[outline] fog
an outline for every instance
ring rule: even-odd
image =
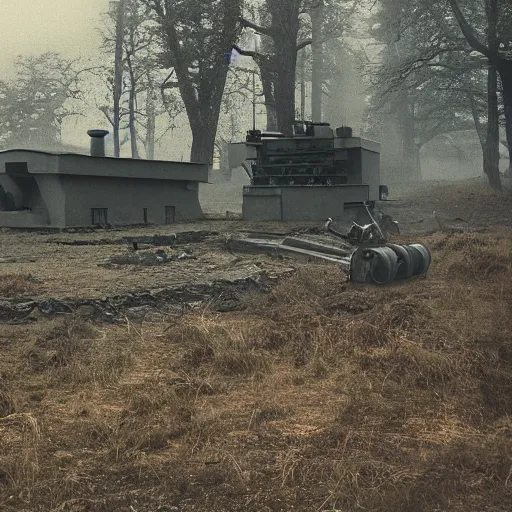
[[[109,0],[0,0],[0,32],[2,36],[2,45],[0,53],[0,79],[8,80],[14,76],[16,57],[20,55],[36,55],[48,52],[56,52],[67,58],[95,59],[102,39],[97,29],[101,26],[102,14],[109,8]],[[481,153],[475,133],[472,141],[446,145],[441,153],[435,144],[429,144],[421,151],[423,178],[429,179],[469,177],[481,174]],[[348,61],[338,83],[339,87],[325,102],[325,119],[334,125],[349,124],[359,133],[365,98],[361,80],[354,61]],[[85,131],[93,127],[110,129],[110,127],[101,113],[91,105],[83,116],[66,119],[63,124],[62,141],[67,145],[86,148],[89,143]],[[169,134],[158,148],[158,158],[187,159],[191,136],[186,117],[181,115],[178,129]],[[386,135],[391,140],[383,141],[382,166],[393,173],[396,168],[392,149],[398,147],[391,130]],[[251,124],[250,113],[250,100],[241,110],[248,110],[245,114],[240,111],[241,123]],[[258,123],[265,124],[265,113],[258,108]],[[95,90],[90,86],[89,94],[95,95]],[[503,158],[502,169],[506,167],[507,161]],[[166,126],[160,125],[159,129],[164,131]],[[122,151],[128,151],[128,144]]]
[[[13,62],[18,54],[38,54],[50,51],[58,52],[67,57],[90,56],[96,52],[100,41],[100,37],[95,29],[98,25],[101,13],[108,9],[108,0],[0,0],[0,34],[2,34],[2,44],[0,54],[0,69],[2,78],[13,73]]]

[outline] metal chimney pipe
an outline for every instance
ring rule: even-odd
[[[104,137],[110,133],[106,130],[96,129],[94,130],[90,130],[86,133],[91,137],[90,152],[91,156],[96,157],[105,157],[105,142]]]

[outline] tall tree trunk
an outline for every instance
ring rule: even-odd
[[[499,171],[499,162],[500,158],[499,147],[500,142],[499,133],[498,85],[498,74],[495,66],[490,63],[488,70],[488,104],[487,127],[487,131],[484,148],[484,172],[488,179],[490,186],[498,190],[502,189]]]
[[[267,55],[273,52],[272,40],[269,38],[265,38],[261,43],[261,49],[258,43],[256,45],[256,50],[262,57],[255,60],[260,70],[260,76],[262,84],[263,94],[265,100],[266,116],[267,120],[266,125],[266,131],[278,131],[276,108],[274,89],[274,76],[272,66],[272,60]]]
[[[137,139],[137,135],[135,123],[136,94],[134,86],[132,86],[130,90],[129,103],[129,126],[130,136],[131,150],[132,158],[136,159],[140,158],[138,150]]]
[[[481,114],[473,96],[469,94],[469,100],[477,134],[482,148],[483,158],[483,171],[490,185],[495,188],[501,189],[501,182],[499,172],[499,117],[497,91],[497,77],[496,68],[489,61],[488,70],[487,105],[488,107],[486,125],[482,125],[480,118]]]
[[[274,83],[275,87],[275,94],[276,112],[278,127],[279,131],[288,136],[292,135],[294,120],[295,122],[295,103],[296,81],[296,65],[297,61],[296,40],[296,36],[292,39],[290,35],[286,41],[276,41],[276,46],[278,46],[276,57],[276,64],[279,70],[276,74]]]
[[[301,4],[300,0],[266,0],[272,20],[272,37],[274,44],[274,50],[273,63],[276,110],[279,131],[288,136],[292,136],[295,117],[295,101],[297,54],[297,41],[300,25],[299,19]]]
[[[306,118],[306,75],[305,71],[306,63],[306,53],[304,49],[300,54],[298,58],[298,71],[301,90],[300,97],[300,119],[304,121]]]
[[[214,143],[218,151],[219,159],[219,168],[220,174],[225,182],[231,181],[232,171],[229,166],[229,154],[228,150],[229,144],[225,139],[220,138]]]
[[[261,77],[266,110],[267,122],[267,131],[277,131],[278,129],[276,106],[276,102],[274,93],[273,78],[269,62],[259,63]]]
[[[156,114],[155,103],[153,93],[153,89],[150,87],[147,92],[147,98],[146,109],[147,121],[145,143],[146,155],[147,159],[153,160],[155,155],[155,143],[156,121]]]
[[[401,159],[402,175],[405,182],[414,182],[421,181],[421,170],[418,164],[419,160],[419,153],[415,138],[416,132],[415,126],[414,107],[412,104],[407,90],[403,89],[399,93],[397,105],[402,147]]]
[[[120,105],[122,93],[123,65],[123,50],[124,34],[125,4],[125,0],[119,0],[117,8],[116,31],[115,67],[114,73],[113,106],[113,125],[114,153],[115,157],[120,157]]]
[[[421,156],[421,148],[417,145],[419,144],[415,144],[414,147],[414,177],[415,175],[417,181],[422,181],[422,177]]]
[[[323,82],[323,29],[324,9],[323,0],[319,0],[318,5],[313,9],[311,14],[312,26],[312,95],[311,99],[312,109],[312,121],[317,122],[322,122]]]
[[[190,160],[193,162],[208,164],[209,168],[211,169],[213,165],[213,158],[217,128],[214,123],[202,122],[198,115],[189,117],[193,139],[192,143]]]
[[[503,100],[505,115],[506,137],[509,154],[509,165],[508,174],[512,176],[512,61],[506,61],[500,70],[500,74],[503,91]]]

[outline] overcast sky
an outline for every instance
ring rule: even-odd
[[[12,63],[17,55],[29,53],[43,53],[47,51],[56,51],[68,57],[93,54],[99,43],[99,37],[95,29],[100,25],[101,15],[108,7],[109,0],[0,0],[0,78],[12,72]]]

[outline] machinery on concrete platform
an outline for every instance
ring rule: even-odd
[[[326,231],[340,238],[355,249],[350,255],[349,276],[350,280],[355,283],[380,285],[389,284],[396,280],[408,279],[414,276],[426,276],[431,264],[432,259],[429,249],[422,244],[402,245],[388,243],[386,234],[373,215],[368,204],[366,204],[367,212],[372,222],[363,226],[354,222],[352,227],[346,235],[335,230],[332,226],[333,221],[330,217],[325,225]]]
[[[373,211],[376,202],[387,199],[388,188],[380,183],[380,144],[352,135],[352,128],[344,127],[333,130],[329,124],[299,121],[294,124],[292,137],[286,137],[281,133],[250,130],[244,143],[231,144],[229,148],[229,163],[231,169],[243,166],[252,182],[243,190],[243,219],[254,221],[320,221],[331,215],[333,211],[338,212],[339,218],[357,218],[361,213],[366,220],[364,204],[370,204]]]
[[[307,241],[287,239],[280,243],[257,240],[238,241],[239,250],[280,252],[289,256],[338,262],[349,274],[351,282],[381,285],[416,276],[425,276],[431,265],[431,254],[422,244],[402,245],[388,243],[388,235],[399,234],[398,223],[379,211],[378,204],[388,198],[388,188],[380,183],[380,144],[353,136],[351,128],[343,127],[333,130],[329,124],[298,121],[294,124],[292,137],[286,137],[281,133],[253,130],[248,132],[245,143],[229,145],[230,169],[242,166],[250,177],[250,185],[243,187],[243,219],[253,221],[322,221],[329,217],[325,230],[345,241],[338,255],[333,248]],[[352,221],[352,226],[346,235],[332,228],[334,220],[345,224],[347,220]],[[331,218],[334,211],[337,217]]]

